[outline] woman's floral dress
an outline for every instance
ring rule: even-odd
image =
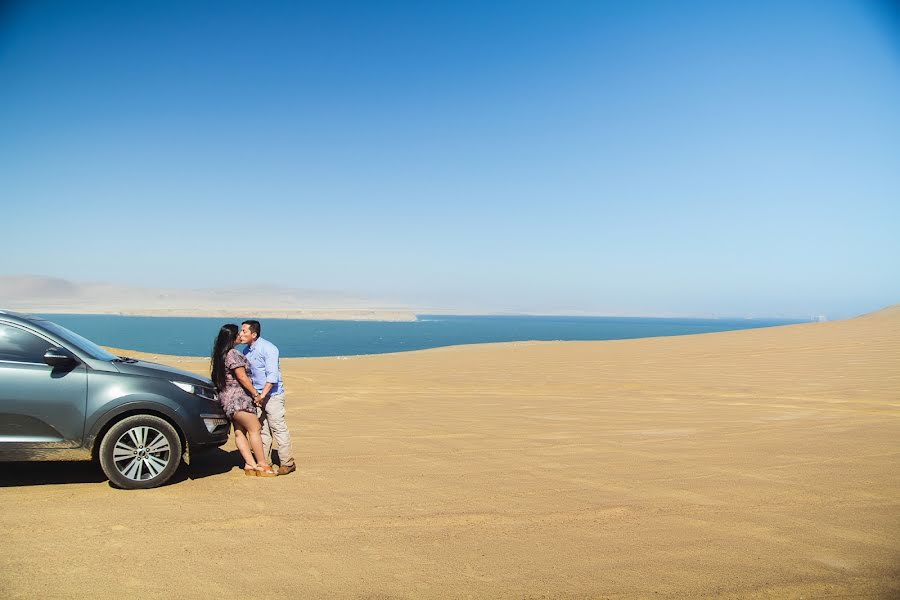
[[[249,364],[247,360],[240,352],[232,348],[225,357],[225,365],[227,370],[225,376],[226,381],[224,389],[218,392],[218,398],[227,416],[232,420],[234,414],[239,411],[245,411],[256,415],[256,409],[252,398],[240,384],[234,374],[234,369],[243,367],[249,371]]]

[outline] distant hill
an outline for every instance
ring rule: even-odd
[[[414,312],[407,307],[385,306],[371,300],[346,293],[272,286],[201,289],[150,288],[98,282],[76,282],[58,278],[35,276],[0,276],[0,308],[23,312],[143,315],[152,316],[239,316],[252,317],[408,321],[416,319]]]

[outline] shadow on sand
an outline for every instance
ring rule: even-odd
[[[98,461],[82,462],[58,461],[60,462],[14,462],[4,463],[0,469],[0,487],[6,487],[85,483],[99,483],[107,481]],[[182,464],[172,477],[163,487],[179,484],[187,480],[194,480],[227,473],[236,466],[243,465],[243,460],[237,450],[229,452],[217,447],[217,449],[192,456],[190,465]]]

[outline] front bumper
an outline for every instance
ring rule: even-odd
[[[188,445],[192,452],[204,449],[211,449],[222,446],[228,441],[231,429],[231,422],[224,414],[220,413],[200,414],[202,425],[192,439],[188,439]]]

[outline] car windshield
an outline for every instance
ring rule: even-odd
[[[74,345],[94,358],[99,360],[108,361],[112,361],[118,358],[95,343],[55,323],[48,321],[40,321],[41,327]]]

